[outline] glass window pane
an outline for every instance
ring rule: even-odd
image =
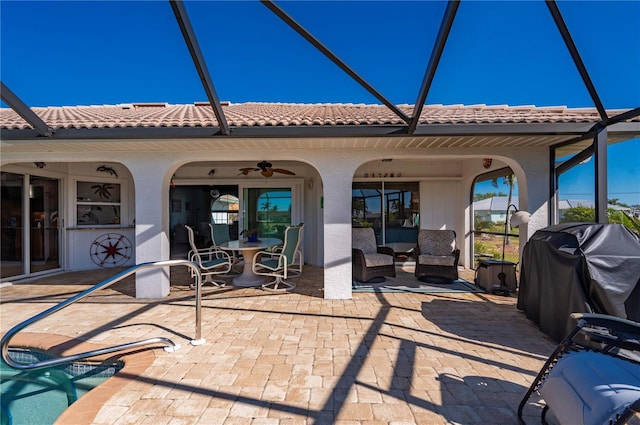
[[[105,205],[83,204],[81,205],[77,205],[77,225],[107,225],[120,224],[120,205]]]
[[[120,184],[114,183],[92,182],[77,182],[77,201],[80,202],[121,203]]]
[[[352,227],[373,227],[375,232],[378,244],[382,244],[382,182],[354,182],[352,188]]]
[[[419,226],[419,211],[420,207],[419,192],[419,184],[416,182],[384,182],[385,208],[385,245],[392,246],[395,250],[404,252],[416,245]],[[411,244],[411,247],[407,246],[403,247],[399,243]]]
[[[640,160],[640,137],[622,142],[609,145],[607,154],[608,160],[608,223],[622,224],[637,234],[640,234],[640,168],[638,164]]]
[[[120,224],[121,210],[120,204],[121,200],[121,185],[116,183],[90,182],[79,181],[77,184],[77,191],[76,222],[78,226],[87,225],[111,225]]]
[[[23,193],[24,177],[18,174],[1,172],[1,232],[0,277],[18,276],[24,274],[23,251],[23,224],[22,226],[24,204],[23,203]]]
[[[250,188],[244,190],[244,200],[246,213],[244,219],[244,229],[257,229],[259,236],[264,237],[284,238],[284,231],[286,227],[291,225],[291,210],[292,204],[290,188]]]
[[[237,196],[227,194],[216,197],[212,202],[211,213],[213,223],[230,225],[238,220],[239,200]]]
[[[31,176],[29,181],[30,205],[30,273],[59,268],[59,231],[58,227],[59,213],[58,203],[59,193],[59,179],[37,176]]]
[[[478,176],[473,187],[473,225],[474,245],[473,249],[475,261],[483,259],[493,259],[510,261],[515,263],[519,263],[519,227],[511,228],[507,222],[507,209],[510,216],[515,210],[511,205],[519,208],[518,197],[518,185],[515,176],[509,168],[505,168]]]
[[[595,161],[590,157],[558,176],[558,211],[560,223],[571,222],[595,222],[595,184],[594,186]],[[561,162],[569,158],[560,158]]]

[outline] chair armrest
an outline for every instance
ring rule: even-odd
[[[222,250],[213,248],[206,248],[202,249],[199,249],[195,251],[191,250],[189,253],[188,258],[189,260],[198,264],[200,268],[205,269],[209,269],[203,265],[203,261],[211,261],[215,258],[223,258],[225,262],[229,263],[229,268],[232,262],[230,255],[226,252]]]
[[[589,342],[597,344],[597,346],[592,348],[608,351],[615,347],[640,353],[640,323],[614,316],[594,313],[572,313],[570,317],[578,321],[576,328],[581,330]]]
[[[286,268],[287,264],[287,257],[285,254],[277,252],[273,252],[268,250],[258,251],[254,256],[254,264],[258,262],[259,262],[260,257],[263,256],[270,257],[270,259],[277,259],[278,261],[282,258],[284,258],[284,263]]]
[[[274,252],[270,250],[261,250],[263,251],[258,251],[254,256],[254,260],[258,260],[261,256],[276,257],[280,257],[285,255],[279,252]]]
[[[352,262],[355,267],[359,267],[360,268],[365,267],[366,264],[364,254],[362,250],[354,248],[352,248]]]
[[[578,321],[584,321],[585,325],[594,326],[600,326],[615,329],[625,330],[629,332],[634,332],[640,335],[640,323],[614,316],[594,313],[571,313],[571,318]]]
[[[225,251],[215,246],[210,246],[212,247],[197,249],[195,252],[201,255],[212,254],[221,253],[229,255]]]
[[[202,258],[206,257],[211,258],[216,257],[218,258],[223,257],[230,260],[230,254],[225,251],[218,248],[219,247],[211,246],[213,247],[199,249],[194,252]]]
[[[284,244],[279,244],[267,249],[266,251],[276,253],[282,252],[283,248],[284,248]]]
[[[384,246],[378,246],[377,248],[377,252],[381,254],[384,254],[393,256],[395,259],[395,252],[392,248]]]
[[[283,269],[285,273],[285,279],[286,277],[287,263],[287,259],[286,255],[280,253],[276,253],[269,251],[260,251],[255,254],[253,261],[253,266],[252,268],[254,272],[258,272],[262,269],[266,269],[274,272]],[[262,256],[267,256],[272,260],[276,261],[276,266],[272,267],[263,263],[259,261]],[[283,260],[283,268],[279,267],[282,258]]]

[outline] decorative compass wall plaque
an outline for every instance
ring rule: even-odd
[[[108,233],[100,236],[92,242],[90,250],[90,255],[93,262],[101,267],[115,267],[124,264],[131,258],[132,252],[132,245],[128,238],[121,234],[113,233]]]

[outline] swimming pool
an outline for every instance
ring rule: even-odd
[[[88,392],[121,370],[124,364],[121,360],[107,364],[86,362],[69,364],[56,367],[26,371],[15,370],[2,361],[0,365],[0,382],[1,396],[0,400],[1,414],[0,424],[5,425],[17,425],[26,424],[30,425],[53,424],[60,415],[72,404]],[[19,349],[12,348],[9,352],[11,356],[15,361],[28,363],[50,359],[50,355],[37,350]]]

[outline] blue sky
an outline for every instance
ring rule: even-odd
[[[207,100],[168,1],[68,1],[0,1],[0,70],[2,81],[30,106],[49,106],[151,102],[190,103]],[[428,104],[490,104],[586,107],[594,106],[543,1],[520,1],[494,2],[462,0],[437,73],[427,99]],[[251,101],[315,103],[336,102],[359,103],[380,103],[276,17],[263,5],[255,1],[192,1],[185,4],[220,99],[238,103]],[[383,1],[283,1],[277,3],[393,103],[414,104],[446,4],[442,1],[387,2]],[[606,109],[640,107],[640,1],[560,1],[558,5]],[[610,198],[640,205],[640,141],[635,140],[610,150]],[[567,196],[586,191],[585,171],[573,178]]]

